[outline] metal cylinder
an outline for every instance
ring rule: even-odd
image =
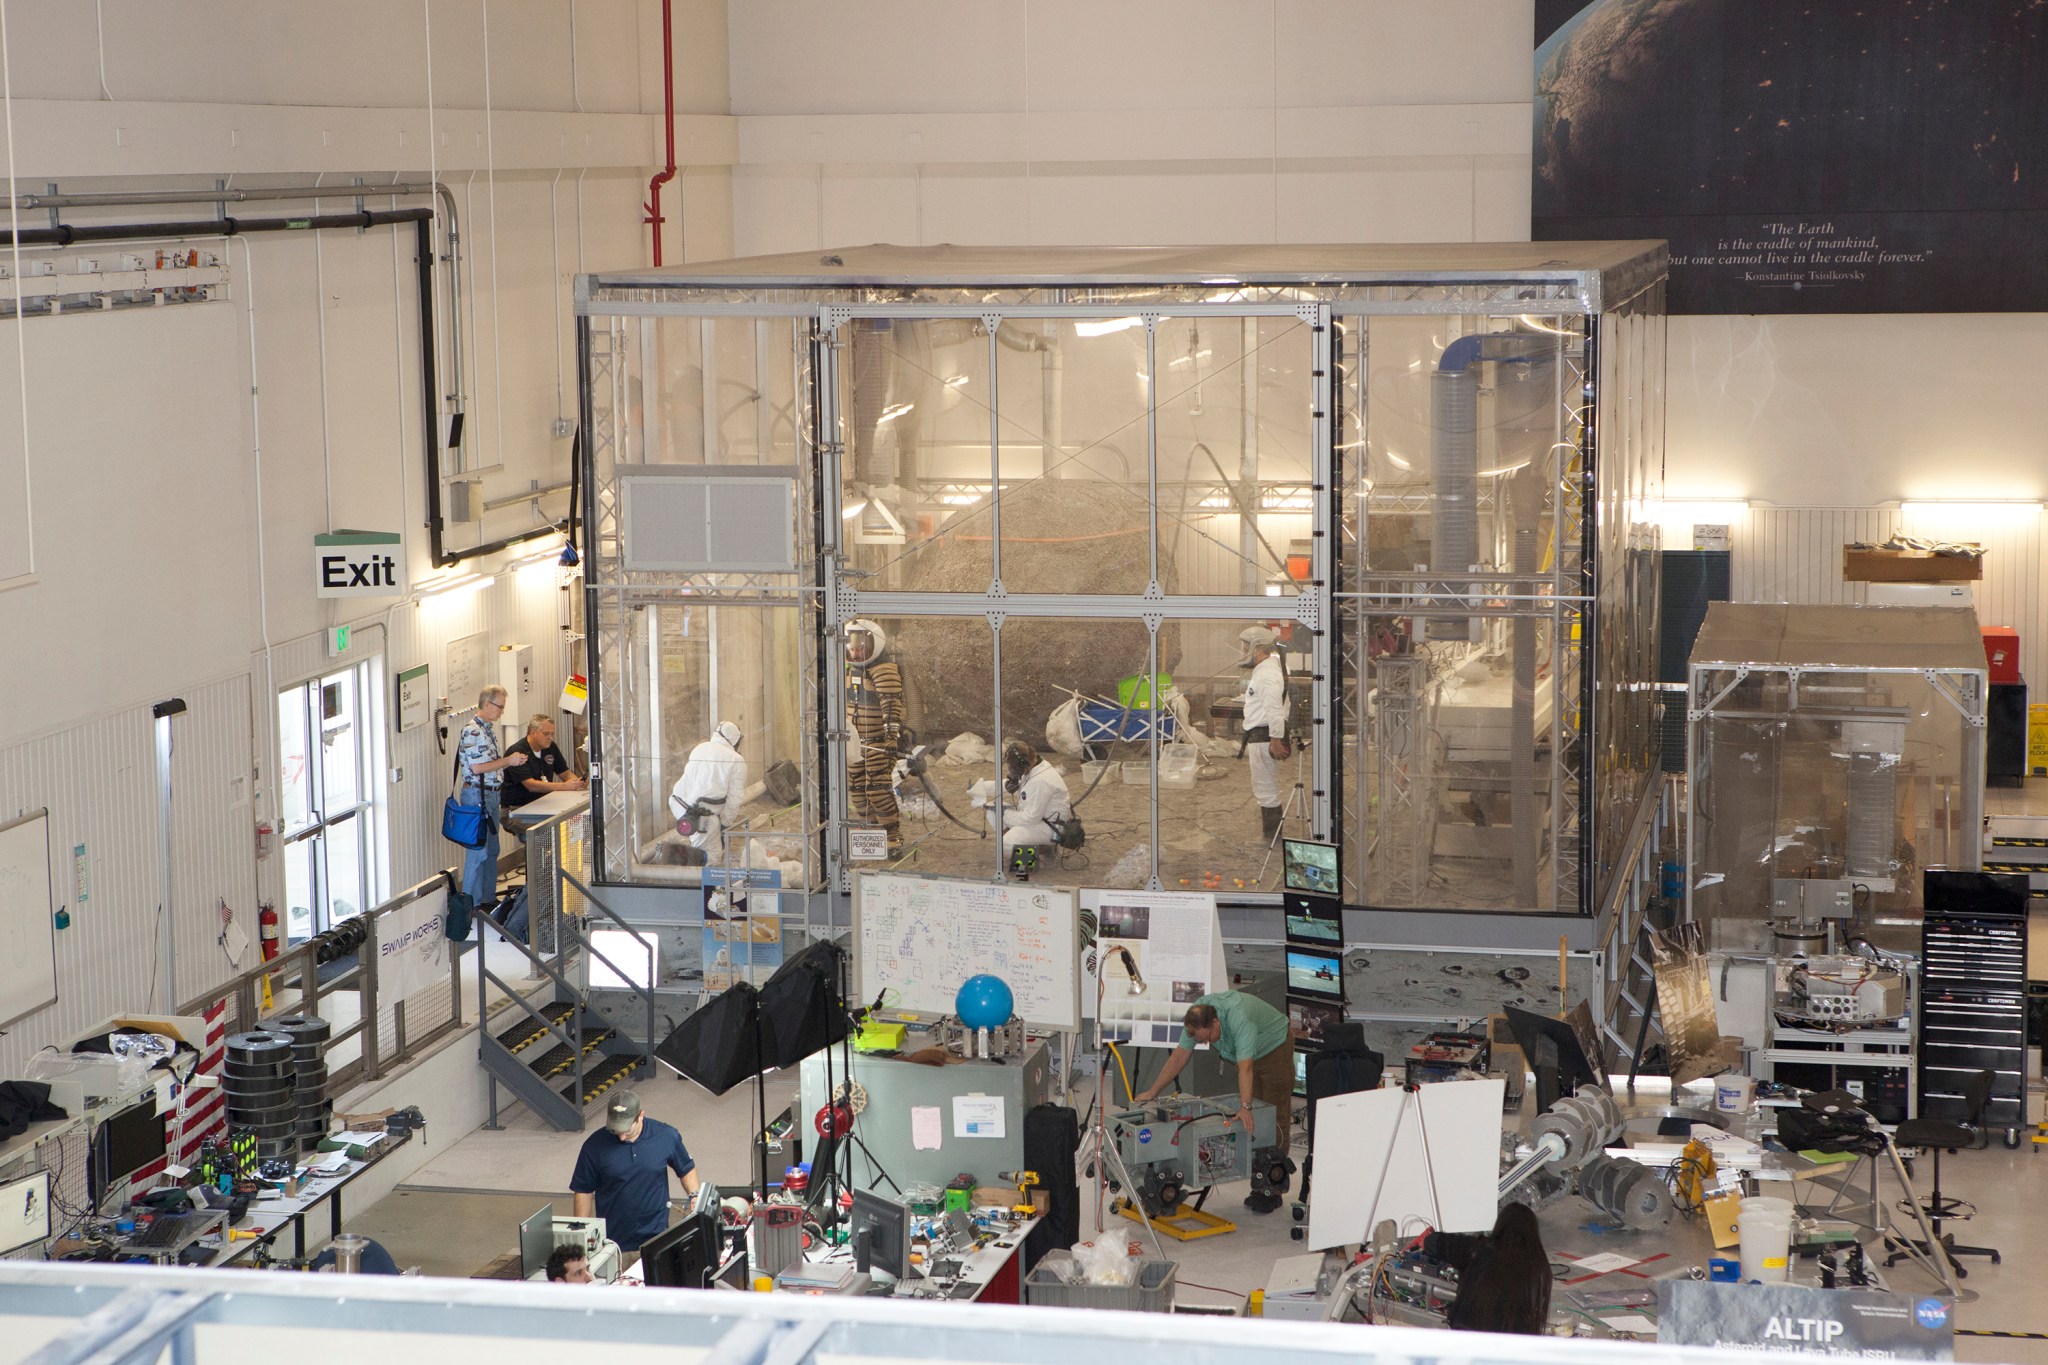
[[[332,1239],[330,1247],[335,1256],[333,1269],[336,1274],[360,1274],[361,1257],[369,1239],[356,1234],[341,1233]]]

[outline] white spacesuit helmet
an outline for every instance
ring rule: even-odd
[[[1239,662],[1241,667],[1247,667],[1255,663],[1259,651],[1275,648],[1278,638],[1276,632],[1265,626],[1251,626],[1242,631],[1239,636],[1241,650]]]
[[[716,737],[722,740],[735,750],[740,748],[743,737],[743,729],[735,723],[730,721],[725,721],[718,724],[715,728],[714,733]]]
[[[865,634],[867,651],[865,657],[853,659],[857,663],[873,663],[880,660],[887,648],[888,642],[885,632],[873,621],[863,618],[848,623],[845,628],[849,649],[849,658],[853,653],[854,642]]]

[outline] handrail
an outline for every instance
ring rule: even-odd
[[[558,877],[581,893],[586,904],[594,906],[615,924],[633,935],[637,941],[648,942],[641,937],[641,931],[630,925],[599,898],[594,892],[565,869],[558,869]],[[659,1041],[655,1036],[656,1001],[650,972],[649,986],[644,988],[634,984],[630,989],[645,1000],[647,1025],[646,1038],[647,1055],[650,1059]],[[589,952],[610,967],[623,979],[631,981],[627,974],[618,970],[586,937],[586,947]],[[658,963],[658,945],[650,943],[650,964]]]
[[[380,919],[441,888],[454,888],[456,873],[446,868],[410,886],[385,901],[350,918],[367,925],[365,940],[355,954],[355,963],[323,983],[317,959],[319,935],[234,974],[179,1006],[180,1014],[199,1014],[222,999],[234,999],[236,1025],[243,1031],[259,1028],[265,1016],[257,1003],[264,979],[272,978],[273,989],[296,987],[299,996],[294,1012],[319,1016],[321,997],[353,988],[360,999],[360,1017],[352,1024],[332,1032],[325,1046],[330,1053],[337,1044],[361,1037],[361,1059],[335,1071],[330,1084],[381,1077],[384,1070],[377,965]],[[449,955],[451,1018],[417,1041],[406,1037],[403,1000],[393,1002],[398,1049],[391,1061],[409,1060],[414,1044],[432,1041],[460,1026],[459,966],[452,951]]]

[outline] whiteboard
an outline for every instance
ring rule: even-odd
[[[493,680],[487,673],[487,662],[491,653],[488,632],[480,632],[448,641],[446,649],[446,695],[451,711],[457,714],[475,709],[480,689]]]
[[[1080,1027],[1077,913],[1073,891],[1028,884],[1005,884],[865,872],[855,878],[854,926],[856,998],[868,1002],[884,990],[894,991],[897,1006],[931,1014],[952,1014],[957,989],[970,976],[988,972],[1004,979],[1015,996],[1015,1012],[1028,1026],[1068,1032]]]
[[[48,852],[47,811],[40,810],[0,827],[0,1026],[53,1004],[57,1000],[51,871]]]

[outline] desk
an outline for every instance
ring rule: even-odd
[[[346,1187],[397,1148],[412,1140],[411,1131],[395,1136],[387,1136],[372,1148],[366,1161],[347,1160],[337,1173],[312,1176],[298,1195],[252,1198],[246,1217],[235,1231],[259,1233],[255,1239],[225,1241],[206,1266],[219,1267],[238,1263],[289,1224],[294,1234],[293,1259],[304,1259],[306,1251],[306,1218],[323,1203],[330,1205],[329,1238],[340,1234],[343,1222],[342,1195]]]
[[[928,1278],[920,1272],[931,1264],[928,1250],[926,1267],[913,1267],[913,1278],[896,1283],[892,1297],[953,1300],[1016,1305],[1022,1303],[1022,1267],[1018,1258],[1025,1240],[1040,1220],[1035,1217],[1018,1220],[994,1240],[961,1258],[961,1274],[945,1280]],[[806,1254],[806,1260],[815,1263],[852,1263],[853,1251],[846,1247],[816,1248]]]

